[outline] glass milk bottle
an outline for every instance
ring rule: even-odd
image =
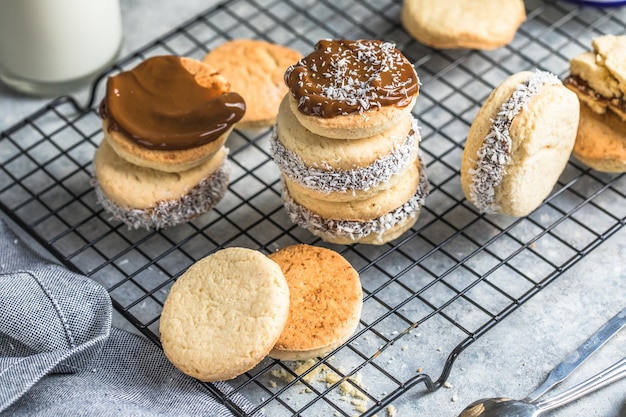
[[[122,42],[122,29],[119,0],[0,0],[0,80],[16,90],[37,95],[56,95],[66,93],[84,84],[117,58]]]

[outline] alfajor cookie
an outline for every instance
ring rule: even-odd
[[[284,207],[291,221],[315,235],[330,243],[343,244],[363,243],[381,245],[399,237],[413,226],[417,220],[429,191],[429,185],[425,169],[419,157],[416,161],[410,177],[401,179],[402,184],[416,184],[409,198],[400,204],[403,198],[397,198],[392,193],[397,192],[394,188],[375,195],[372,201],[374,207],[368,207],[368,200],[359,201],[357,206],[352,203],[335,203],[322,200],[301,199],[298,203],[290,193],[289,187],[283,183],[282,196]],[[399,190],[404,194],[408,188],[403,186]],[[395,200],[393,204],[386,204],[388,199]],[[384,203],[386,208],[380,209]],[[342,209],[341,205],[348,206]],[[391,206],[396,206],[387,211]]]
[[[332,139],[312,133],[301,125],[291,109],[287,97],[280,104],[279,119],[271,137],[271,150],[275,161],[284,175],[284,179],[290,188],[298,193],[319,199],[336,202],[344,202],[366,199],[393,186],[408,173],[417,158],[419,139],[419,132],[416,120],[409,115],[387,130],[376,135],[361,139],[345,140]]]
[[[111,219],[122,222],[130,228],[160,229],[177,225],[191,220],[211,209],[221,200],[227,189],[230,171],[230,166],[227,160],[227,150],[222,146],[212,158],[200,165],[179,173],[166,172],[135,165],[122,158],[113,150],[108,141],[103,140],[96,153],[93,164],[95,177],[92,182],[98,201],[111,216]]]
[[[419,170],[419,163],[415,160],[399,180],[395,181],[393,185],[383,190],[378,190],[367,198],[355,198],[351,200],[337,201],[329,200],[323,197],[313,196],[309,193],[300,191],[307,187],[294,187],[295,183],[285,178],[285,188],[293,200],[298,204],[306,207],[320,216],[326,218],[331,218],[352,221],[368,221],[381,216],[401,206],[413,196],[418,188],[420,179]]]
[[[261,40],[247,39],[237,39],[223,43],[214,48],[203,58],[203,62],[214,68],[230,82],[231,89],[242,95],[246,103],[246,112],[235,126],[240,129],[256,129],[269,127],[274,124],[278,110],[279,103],[288,91],[283,78],[286,69],[302,57],[299,52],[288,47]]]
[[[388,129],[410,114],[419,91],[419,80],[413,66],[392,43],[375,40],[320,40],[312,52],[287,69],[284,80],[289,88],[289,104],[301,125],[313,133],[330,138],[347,139],[356,139],[372,136]]]
[[[527,19],[523,0],[404,0],[401,15],[401,22],[408,33],[417,40],[425,45],[439,49],[456,48],[482,49],[487,50],[499,48],[511,42],[520,26]]]
[[[238,93],[231,91],[229,82],[213,68],[201,62],[189,58],[172,56],[156,56],[147,59],[132,69],[112,76],[107,81],[106,94],[100,105],[100,110],[105,138],[119,155],[133,164],[168,172],[180,172],[205,162],[224,144],[235,123],[245,115],[245,103]]]
[[[555,75],[541,71],[530,72],[524,71],[511,76],[494,89],[478,112],[468,134],[462,158],[461,173],[461,184],[465,195],[482,213],[498,213],[514,216],[525,216],[535,209],[550,193],[569,159],[574,143],[579,120],[579,103],[576,95],[566,88]]]
[[[362,290],[359,274],[344,257],[331,249],[301,244],[286,247],[267,256],[280,266],[288,283],[290,294],[289,314],[284,329],[268,356],[283,360],[305,360],[325,355],[345,343],[355,331],[359,323],[362,306]]]
[[[171,289],[164,304],[160,320],[160,337],[165,356],[181,371],[202,381],[215,381],[231,379],[251,369],[267,356],[278,340],[288,319],[290,298],[288,284],[279,265],[260,252],[244,248],[227,248],[218,251],[198,261],[179,277]]]
[[[570,73],[563,83],[576,93],[581,103],[581,116],[577,138],[573,153],[575,157],[588,166],[599,171],[612,172],[626,172],[626,36],[604,35],[592,41],[593,50],[579,54],[570,60]]]

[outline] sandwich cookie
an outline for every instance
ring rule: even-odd
[[[310,132],[300,124],[285,99],[281,104],[278,122],[271,138],[271,152],[289,188],[309,197],[335,202],[344,202],[366,199],[393,186],[406,175],[410,167],[414,167],[418,152],[419,132],[416,120],[410,115],[382,133],[362,139],[346,140],[330,139]]]
[[[190,221],[213,208],[223,197],[227,190],[231,168],[227,158],[227,149],[222,146],[210,160],[180,173],[165,172],[135,165],[120,157],[112,148],[107,141],[102,141],[94,158],[94,169],[95,177],[92,181],[98,201],[109,214],[113,220],[120,221],[130,228],[162,229]]]
[[[180,172],[205,162],[224,144],[235,123],[245,115],[245,103],[239,94],[231,91],[229,82],[213,68],[201,62],[189,58],[170,56],[156,56],[146,60],[131,70],[114,75],[107,80],[106,94],[100,106],[100,112],[103,122],[104,137],[121,157],[136,165],[168,172]]]
[[[416,222],[429,190],[429,185],[425,169],[419,157],[415,165],[417,173],[417,186],[408,200],[392,209],[382,213],[377,208],[373,211],[379,215],[363,220],[351,220],[343,218],[332,209],[339,209],[339,203],[330,204],[323,201],[315,201],[309,208],[297,202],[291,195],[288,187],[283,184],[282,193],[282,198],[285,209],[291,221],[315,235],[330,243],[343,244],[363,243],[381,245],[395,239],[411,228]],[[393,191],[387,190],[376,197],[384,199],[386,194]],[[318,214],[315,209],[322,211],[328,217]],[[353,207],[348,207],[345,211],[354,211]],[[362,205],[366,207],[367,200],[363,200]]]
[[[581,115],[576,143],[573,152],[574,156],[586,165],[596,170],[608,172],[626,172],[626,36],[606,35],[592,40],[593,51],[584,52],[570,60],[570,73],[563,83],[576,93],[581,103]]]
[[[282,198],[287,213],[292,221],[328,242],[345,244],[360,243],[383,244],[399,236],[414,224],[428,191],[426,172],[419,158],[419,130],[411,112],[419,91],[419,79],[412,65],[391,43],[375,40],[322,40],[317,43],[315,50],[286,71],[285,79],[290,91],[281,104],[271,143],[272,154],[282,174]]]
[[[525,71],[512,75],[493,90],[479,111],[469,131],[462,158],[461,173],[461,184],[466,198],[474,204],[480,212],[492,214],[497,213],[520,217],[529,214],[543,201],[553,188],[569,159],[574,143],[579,120],[579,103],[576,95],[566,88],[555,75],[543,71],[529,72]]]
[[[333,201],[322,198],[311,197],[311,193],[299,192],[306,187],[292,187],[293,182],[289,182],[285,179],[285,186],[291,198],[298,204],[307,208],[322,217],[355,221],[369,221],[391,211],[407,202],[417,191],[419,184],[419,164],[416,159],[408,168],[401,180],[397,181],[391,186],[380,192],[373,193],[369,198],[356,199],[345,201]]]

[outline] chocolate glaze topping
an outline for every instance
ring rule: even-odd
[[[419,80],[413,66],[392,43],[375,40],[322,40],[317,43],[313,52],[288,69],[285,74],[285,81],[293,96],[298,102],[298,108],[302,113],[329,118],[356,112],[363,112],[375,107],[394,105],[402,107],[409,105],[419,90]]]
[[[224,93],[217,87],[205,87],[199,84],[191,73],[186,70],[177,56],[157,56],[146,60],[133,69],[110,77],[107,82],[106,95],[100,106],[100,115],[109,121],[109,129],[122,132],[129,138],[144,147],[163,150],[176,150],[193,148],[216,140],[245,115],[245,104],[243,98],[235,92]]]

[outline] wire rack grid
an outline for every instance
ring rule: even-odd
[[[219,4],[117,63],[110,73],[131,68],[150,55],[173,54],[201,58],[212,48],[230,38],[257,38],[285,44],[306,54],[320,38],[373,38],[393,41],[415,65],[423,85],[414,112],[421,126],[422,148],[432,189],[415,227],[395,241],[381,246],[357,245],[348,246],[328,245],[290,223],[281,205],[279,174],[269,152],[269,132],[234,131],[228,141],[233,168],[229,191],[216,209],[185,225],[156,232],[134,231],[111,221],[97,204],[90,182],[92,157],[102,137],[100,120],[95,108],[102,95],[104,75],[94,85],[90,103],[84,110],[70,97],[61,97],[0,135],[0,208],[69,268],[89,276],[107,288],[117,310],[157,345],[159,314],[171,284],[190,264],[224,246],[244,246],[268,252],[299,242],[331,247],[345,256],[360,273],[364,291],[363,313],[357,333],[343,346],[317,362],[291,363],[268,359],[232,382],[232,391],[210,383],[204,386],[240,416],[251,415],[262,409],[272,416],[355,415],[371,416],[419,383],[434,391],[444,384],[457,357],[463,350],[622,227],[626,219],[626,182],[623,176],[594,172],[571,159],[549,199],[530,215],[520,219],[480,215],[462,196],[458,174],[465,136],[483,100],[508,74],[537,67],[564,77],[570,57],[591,47],[591,39],[601,34],[626,34],[626,9],[594,9],[563,2],[527,0],[528,17],[511,44],[494,51],[432,50],[411,39],[399,24],[401,0],[233,0]],[[253,403],[253,411],[246,413],[230,400],[241,393]]]

